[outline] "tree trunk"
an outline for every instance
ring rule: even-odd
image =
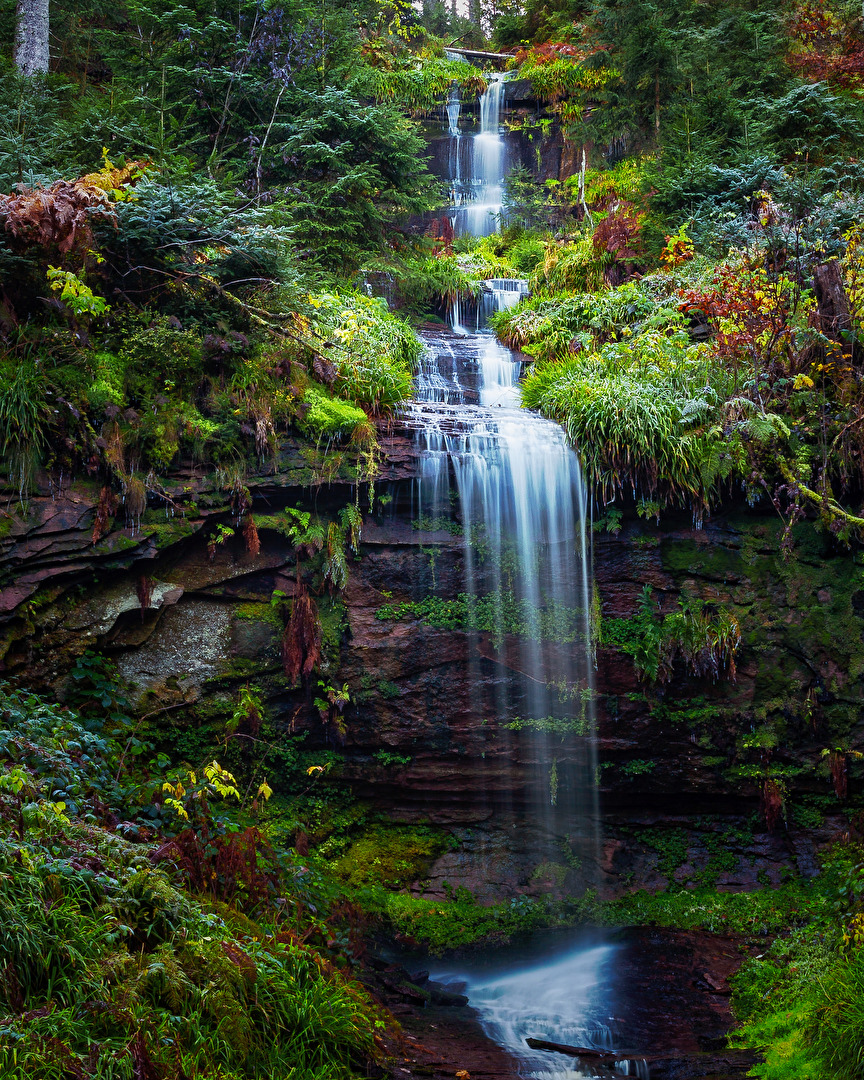
[[[814,283],[820,327],[824,334],[836,341],[841,340],[842,332],[851,330],[851,321],[849,305],[842,278],[839,261],[834,259],[814,267]]]
[[[21,74],[27,77],[48,72],[49,64],[49,0],[18,0],[14,60]]]

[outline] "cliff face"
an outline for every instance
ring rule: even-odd
[[[260,685],[284,732],[306,732],[306,748],[327,747],[341,756],[341,775],[357,795],[400,821],[447,826],[455,841],[431,868],[424,889],[433,894],[464,884],[486,899],[569,888],[594,879],[607,894],[637,886],[660,887],[669,879],[738,889],[780,879],[791,867],[812,874],[819,845],[860,822],[854,750],[864,749],[864,586],[860,562],[806,525],[799,526],[792,558],[781,558],[777,521],[753,510],[719,514],[698,531],[684,515],[665,514],[660,525],[625,515],[620,533],[594,533],[594,572],[607,640],[625,637],[646,584],[660,613],[673,610],[683,595],[734,611],[743,629],[735,679],[696,678],[678,664],[666,685],[645,684],[622,647],[598,647],[595,693],[602,840],[600,861],[549,860],[534,745],[524,732],[505,730],[490,713],[478,720],[477,699],[493,701],[499,681],[539,676],[517,670],[516,653],[505,646],[498,658],[486,636],[432,626],[408,609],[397,619],[380,617],[384,608],[432,596],[454,598],[462,589],[463,538],[448,530],[423,528],[410,501],[417,464],[411,440],[396,433],[382,441],[383,457],[360,549],[342,597],[320,598],[324,649],[322,683],[350,689],[343,716],[323,719],[309,688],[292,688],[283,675],[280,654],[283,618],[270,601],[277,590],[290,599],[296,587],[296,554],[283,528],[285,507],[305,506],[330,519],[355,495],[348,461],[327,458],[299,445],[286,445],[275,470],[247,479],[262,544],[256,556],[246,553],[240,530],[216,544],[218,524],[234,527],[229,492],[190,469],[177,475],[139,520],[128,520],[121,503],[93,544],[101,488],[86,481],[44,487],[24,512],[10,504],[2,525],[3,664],[6,679],[63,694],[67,672],[85,649],[95,647],[115,657],[142,714],[158,715],[163,735],[190,758],[221,729],[242,684]],[[559,768],[585,749],[585,739],[561,744]],[[841,803],[833,788],[828,763],[838,779],[847,768],[848,798]],[[554,677],[555,648],[540,678]]]

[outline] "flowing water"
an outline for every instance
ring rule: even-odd
[[[457,235],[485,236],[497,231],[502,204],[502,182],[507,170],[507,146],[501,135],[501,118],[506,75],[498,72],[487,74],[488,88],[480,100],[479,131],[465,137],[459,128],[461,104],[457,88],[452,89],[445,108],[449,141],[449,176],[454,230]]]
[[[615,1032],[618,1022],[613,1013],[613,994],[611,989],[614,957],[618,947],[606,944],[584,943],[558,950],[555,955],[538,963],[512,962],[505,971],[470,968],[462,972],[433,972],[433,977],[447,983],[453,990],[467,994],[471,1004],[480,1014],[487,1034],[522,1060],[522,1075],[540,1080],[572,1080],[596,1075],[591,1069],[561,1054],[527,1048],[526,1038],[538,1038],[573,1046],[612,1050],[615,1044]],[[649,1073],[645,1061],[623,1060],[614,1065],[617,1074],[648,1080]]]
[[[489,314],[515,305],[527,292],[527,282],[514,279],[488,280],[480,299],[469,308],[453,304],[450,332],[429,333],[414,400],[404,415],[422,453],[415,512],[430,527],[461,531],[464,596],[462,615],[467,632],[473,719],[488,730],[488,752],[504,762],[505,781],[485,794],[491,812],[531,833],[540,881],[589,885],[598,850],[592,681],[590,549],[585,491],[578,462],[560,426],[520,407],[520,361],[485,328]],[[526,1037],[600,1048],[611,1046],[604,994],[613,947],[602,945],[571,947],[553,958],[500,973],[443,973],[462,982],[489,1035],[522,1059],[524,1077],[581,1077],[572,1058],[527,1050]],[[479,133],[466,137],[459,132],[459,101],[452,94],[446,107],[454,232],[484,236],[497,229],[507,157],[501,126],[504,76],[493,75],[481,100]]]

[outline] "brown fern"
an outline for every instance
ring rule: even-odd
[[[104,485],[101,490],[94,521],[91,543],[95,545],[108,530],[108,526],[116,505],[116,496],[109,485]]]
[[[164,1074],[154,1063],[147,1046],[143,1031],[139,1028],[129,1047],[129,1050],[133,1065],[133,1080],[164,1080]]]
[[[34,246],[50,249],[55,248],[61,254],[67,254],[75,250],[85,252],[93,247],[92,218],[97,215],[116,226],[116,217],[104,190],[88,184],[58,180],[49,187],[27,188],[21,185],[18,193],[0,196],[0,217],[15,246],[21,249]]]
[[[260,539],[256,523],[251,512],[248,512],[245,517],[243,527],[243,534],[245,546],[247,553],[254,557],[258,555],[260,551]]]
[[[614,196],[610,199],[608,216],[596,226],[592,239],[595,254],[609,253],[618,261],[626,262],[636,260],[643,254],[641,231],[645,216],[644,212],[638,211],[633,204]]]
[[[321,632],[316,605],[305,586],[298,585],[290,618],[283,635],[282,644],[282,653],[283,667],[286,675],[293,684],[301,677],[308,678],[320,660],[321,654]]]
[[[97,216],[117,227],[116,214],[109,200],[109,194],[131,183],[143,175],[147,163],[133,162],[121,168],[107,167],[102,172],[88,174],[74,181],[59,180],[47,187],[31,188],[19,183],[17,194],[0,195],[0,220],[18,248],[36,246],[66,254],[76,250],[84,254],[93,247],[92,220]]]
[[[846,753],[839,749],[835,749],[830,751],[829,760],[829,764],[830,772],[835,793],[838,799],[845,799],[848,791],[848,780],[847,757]]]
[[[763,781],[762,790],[762,807],[768,832],[775,830],[783,811],[784,805],[784,792],[779,783],[774,778],[768,778]]]

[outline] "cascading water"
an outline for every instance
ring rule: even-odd
[[[584,943],[564,950],[546,962],[527,965],[517,962],[504,972],[475,969],[454,975],[452,971],[433,973],[433,977],[449,984],[451,989],[468,995],[472,1005],[482,1015],[487,1034],[524,1061],[521,1075],[538,1080],[574,1080],[595,1075],[576,1064],[574,1059],[554,1053],[529,1049],[525,1040],[534,1037],[568,1045],[612,1051],[617,1023],[611,1013],[610,972],[617,947],[605,944]],[[648,1080],[649,1072],[644,1060],[624,1059],[614,1065],[618,1074]]]
[[[422,465],[416,492],[416,515],[439,528],[442,521],[461,531],[463,587],[461,617],[467,634],[469,683],[473,728],[486,732],[483,758],[495,761],[477,795],[494,817],[527,839],[535,863],[534,882],[589,886],[598,852],[590,624],[591,594],[585,491],[576,457],[559,426],[521,408],[518,386],[521,363],[485,329],[489,314],[514,306],[528,291],[527,283],[516,279],[490,279],[476,304],[451,307],[451,333],[428,333],[414,401],[406,410],[405,423],[414,430]],[[597,991],[613,949],[598,946],[573,949],[551,961],[498,976],[461,976],[490,1036],[523,1058],[525,1077],[580,1077],[572,1059],[528,1052],[527,1036],[608,1048],[611,1037]],[[451,95],[447,108],[454,232],[484,236],[497,229],[507,157],[500,126],[504,76],[492,75],[480,103],[480,131],[468,140],[459,133],[456,101]]]
[[[447,135],[458,138],[460,136],[459,123],[461,108],[461,100],[458,87],[454,84],[449,94],[445,109],[445,114],[447,118]]]
[[[459,126],[461,105],[457,88],[452,89],[446,106],[447,128],[450,143],[448,157],[451,200],[451,212],[455,234],[483,236],[497,231],[502,204],[502,181],[507,169],[505,141],[501,138],[501,121],[506,73],[487,74],[488,88],[479,101],[479,131],[468,138],[462,136]]]

